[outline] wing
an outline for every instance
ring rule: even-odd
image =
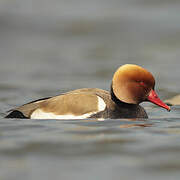
[[[50,98],[49,96],[49,98],[45,98],[36,100],[23,105],[13,109],[9,110],[8,112],[9,114],[4,118],[30,118],[30,116],[32,113],[34,111],[39,108],[41,103],[44,101],[45,101]]]
[[[105,101],[104,103],[103,99],[96,95],[88,93],[76,93],[74,94],[68,94],[55,97],[47,100],[41,103],[40,107],[35,110],[31,115],[31,118],[44,119],[44,118],[51,119],[78,119],[87,118],[91,116],[92,115],[104,110],[106,106]]]
[[[97,90],[95,89],[81,89],[83,90],[79,90],[71,91],[65,94],[49,98],[39,100],[26,104],[15,109],[6,117],[9,117],[14,116],[18,111],[18,116],[20,116],[16,118],[22,118],[43,119],[78,119],[87,118],[91,116],[106,109],[106,105],[103,99],[103,98],[97,95]]]

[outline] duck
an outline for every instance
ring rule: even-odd
[[[8,111],[6,118],[13,118],[36,119],[84,119],[89,118],[108,119],[131,118],[149,118],[144,108],[138,104],[148,101],[157,105],[158,106],[170,111],[170,107],[161,100],[154,89],[155,87],[155,80],[153,76],[149,71],[142,67],[138,65],[132,64],[126,64],[119,67],[115,72],[112,79],[110,91],[105,90],[97,88],[85,88],[73,90],[53,97],[49,97],[41,99],[36,100],[15,108]]]
[[[180,94],[178,94],[170,98],[165,100],[165,103],[169,105],[170,106],[179,106],[180,104]]]

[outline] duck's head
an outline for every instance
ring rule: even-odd
[[[119,68],[115,73],[113,77],[112,84],[112,90],[117,99],[118,99],[123,102],[130,104],[138,104],[144,101],[149,101],[153,103],[170,111],[170,107],[166,105],[163,101],[160,100],[156,93],[154,89],[155,85],[155,80],[152,74],[145,69],[137,65],[129,64],[127,64],[120,67]]]

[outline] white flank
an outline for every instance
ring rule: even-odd
[[[99,112],[105,110],[106,106],[106,105],[103,99],[99,97],[98,98],[98,111],[96,112],[92,112],[78,116],[72,115],[73,114],[63,115],[57,115],[49,112],[49,113],[42,111],[44,110],[39,109],[35,110],[31,115],[31,119],[84,119],[90,117],[90,116]]]
[[[105,110],[106,106],[105,102],[104,101],[101,97],[98,96],[98,112],[103,111]]]
[[[52,113],[48,113],[41,110],[42,109],[38,109],[34,111],[31,116],[31,119],[84,119],[90,117],[93,113],[94,115],[94,112],[81,115],[82,116],[77,116],[69,114],[70,115],[57,115]]]

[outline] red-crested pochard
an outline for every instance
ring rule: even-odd
[[[165,100],[166,103],[171,106],[180,105],[180,94],[176,95],[175,96],[170,98],[170,99]]]
[[[9,111],[11,112],[5,118],[20,118],[43,119],[73,119],[96,118],[109,118],[113,119],[118,118],[148,118],[144,108],[139,105],[142,101],[148,101],[153,103],[157,105],[170,111],[170,107],[160,100],[156,93],[154,89],[155,81],[153,75],[145,69],[137,65],[130,64],[126,64],[118,68],[113,77],[111,87],[110,93],[104,90],[95,88],[89,88],[79,89],[72,91],[53,97],[46,98],[37,100],[21,106]]]

